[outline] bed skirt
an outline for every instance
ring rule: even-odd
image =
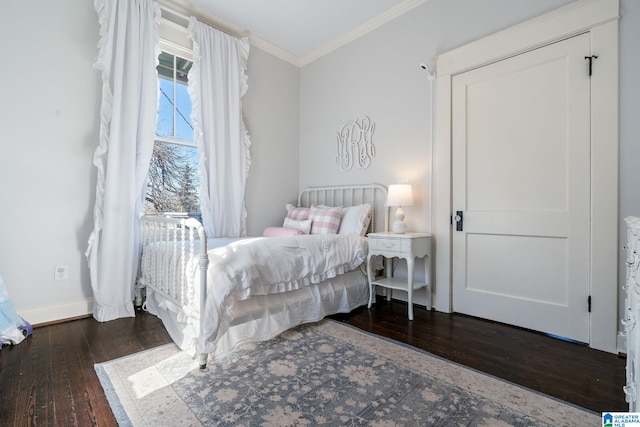
[[[209,354],[211,359],[216,359],[229,355],[238,345],[248,342],[267,340],[296,325],[318,321],[329,315],[339,313],[347,313],[358,307],[368,303],[368,279],[361,269],[357,269],[326,281],[294,291],[264,296],[256,296],[234,304],[232,315],[234,319],[228,329],[215,344],[215,351]],[[173,341],[184,351],[195,357],[197,353],[197,346],[199,326],[197,319],[187,319],[168,309],[162,304],[163,298],[158,297],[151,288],[147,288],[146,309],[161,319]]]

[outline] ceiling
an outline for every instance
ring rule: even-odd
[[[227,25],[246,34],[250,34],[252,44],[256,44],[260,47],[266,46],[271,50],[280,50],[281,56],[290,61],[303,65],[339,47],[417,6],[427,0],[189,0],[190,5],[210,16],[223,25]]]

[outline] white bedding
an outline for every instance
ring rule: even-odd
[[[358,268],[366,260],[367,248],[367,239],[355,234],[341,235],[315,235],[239,239],[224,246],[211,248],[208,252],[209,264],[207,279],[207,299],[204,328],[201,332],[206,341],[204,352],[213,353],[218,341],[227,331],[237,314],[234,309],[243,301],[259,300],[261,296],[277,294],[291,294]],[[177,321],[188,322],[187,316],[197,320],[200,315],[197,304],[177,306],[165,300],[158,300],[158,309],[165,309],[177,314]],[[187,260],[189,274],[186,279],[194,286],[197,302],[199,286],[198,261],[197,256]],[[144,271],[144,266],[154,257],[161,260],[166,255],[162,253],[163,246],[145,247],[142,261],[143,275],[152,273]]]
[[[355,234],[344,235],[318,234],[267,238],[263,237],[238,240],[225,246],[209,250],[209,263],[208,280],[211,285],[208,292],[214,294],[218,300],[222,302],[231,296],[236,300],[242,300],[254,295],[265,295],[295,290],[333,277],[356,268],[365,261],[367,253],[367,240]]]

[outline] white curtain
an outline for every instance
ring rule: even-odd
[[[139,255],[139,230],[138,221],[143,209],[146,178],[154,143],[158,96],[156,68],[159,54],[158,31],[161,10],[154,0],[95,0],[94,5],[99,17],[100,29],[99,55],[95,65],[102,73],[103,84],[100,123],[99,145],[94,154],[94,164],[98,169],[93,231],[86,251],[94,297],[93,317],[101,322],[135,315],[132,302]]]
[[[246,38],[238,39],[197,21],[191,16],[188,29],[189,36],[193,41],[194,62],[189,74],[189,91],[192,102],[192,120],[194,128],[194,139],[200,151],[201,205],[203,224],[209,237],[238,237],[246,235],[245,186],[250,164],[250,141],[242,118],[242,98],[247,89],[246,68],[250,45]]]

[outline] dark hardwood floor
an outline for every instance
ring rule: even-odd
[[[370,332],[398,340],[470,367],[595,411],[626,411],[628,407],[624,400],[625,360],[617,356],[517,328],[465,316],[430,312],[418,307],[414,310],[415,320],[411,322],[406,319],[406,304],[380,300],[372,309],[361,308],[348,315],[338,315],[333,318]],[[94,364],[142,351],[171,341],[160,321],[152,315],[139,313],[137,317],[101,323],[89,318],[36,328],[33,335],[18,345],[0,349],[0,425],[109,426],[116,424],[94,370]]]
[[[361,307],[349,315],[332,316],[337,320],[343,321],[364,330],[403,342],[461,364],[596,412],[613,411],[627,412],[628,408],[622,388],[626,381],[625,372],[626,358],[592,349],[585,345],[565,341],[542,334],[499,323],[456,314],[446,314],[414,307],[414,321],[408,321],[406,314],[407,304],[395,301],[389,303],[379,296],[371,311]]]

